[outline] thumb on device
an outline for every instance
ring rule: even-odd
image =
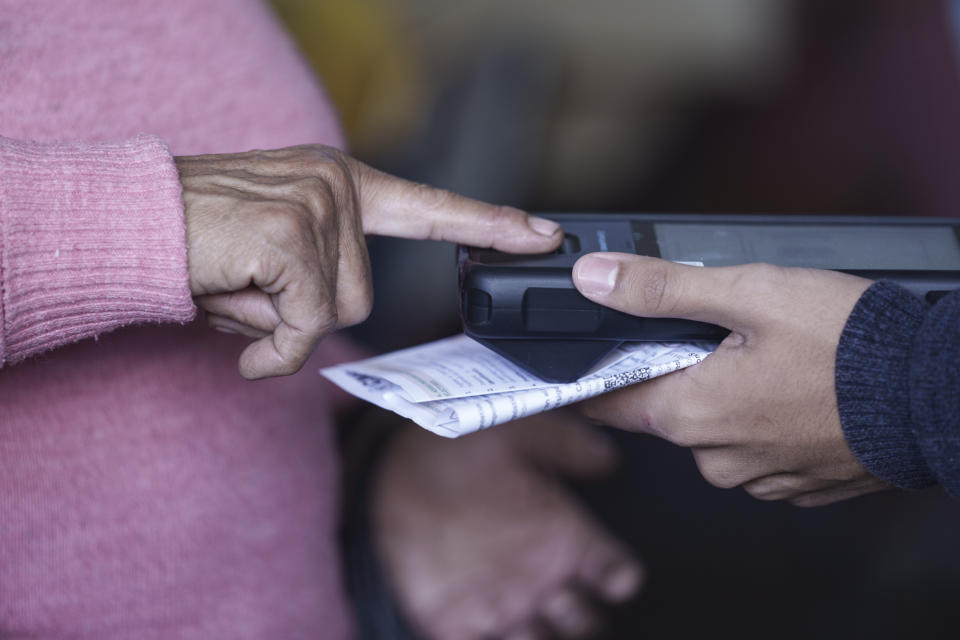
[[[594,302],[637,316],[679,318],[701,321],[719,325],[738,332],[748,330],[761,318],[763,293],[777,268],[769,265],[745,265],[729,267],[696,267],[651,257],[620,253],[592,253],[579,259],[573,269],[573,283],[583,295]]]

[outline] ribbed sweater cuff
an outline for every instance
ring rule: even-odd
[[[838,405],[845,436],[853,452],[868,471],[885,481],[903,488],[922,488],[937,483],[919,447],[911,416],[909,379],[913,344],[924,318],[926,303],[893,283],[879,282],[870,287],[859,300],[848,320],[839,342],[836,366],[836,382]]]
[[[954,497],[960,499],[960,358],[960,291],[955,291],[932,307],[927,313],[920,331],[914,343],[910,388],[913,416],[919,444],[932,471],[941,485]]]
[[[103,333],[124,325],[145,322],[187,322],[195,315],[187,273],[185,230],[180,182],[171,154],[159,138],[143,135],[129,141],[115,144],[36,144],[0,138],[0,285],[3,299],[0,308],[0,366],[60,345]]]

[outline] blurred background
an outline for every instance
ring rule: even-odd
[[[646,211],[956,215],[960,192],[960,71],[951,4],[937,0],[516,0],[272,0],[277,13],[293,33],[337,104],[354,154],[383,170],[487,200],[537,211]],[[701,479],[688,453],[651,439],[616,435],[628,461],[620,475],[604,485],[580,488],[602,516],[622,533],[647,563],[651,580],[639,602],[614,612],[611,637],[894,638],[909,634],[956,638],[960,623],[960,506],[935,491],[875,496],[813,511],[757,502],[740,492],[712,489]],[[459,331],[453,247],[375,238],[371,240],[377,300],[372,318],[358,330],[363,340],[379,349],[398,348]]]

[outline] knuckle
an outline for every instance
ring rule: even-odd
[[[247,152],[247,160],[254,163],[263,164],[271,163],[275,158],[275,151],[259,149],[253,149]]]
[[[770,501],[783,499],[795,494],[796,490],[791,481],[787,478],[774,476],[754,481],[743,486],[744,490],[752,497],[759,500]]]
[[[283,246],[292,243],[297,244],[303,241],[304,236],[309,233],[310,228],[303,207],[293,203],[285,203],[281,206],[274,206],[264,211],[260,217],[265,235]]]
[[[334,226],[338,224],[340,217],[358,214],[358,189],[349,167],[340,162],[332,162],[324,165],[319,175],[311,179],[310,206],[315,213],[319,223],[324,226]]]
[[[337,205],[338,199],[335,188],[328,180],[316,175],[300,177],[293,185],[295,193],[294,200],[299,203],[308,211],[318,229],[324,229],[336,223],[337,219],[336,213],[338,209]]]
[[[310,145],[304,145],[298,148],[310,155],[315,162],[325,162],[342,161],[345,155],[343,152],[336,148],[320,144],[312,144]]]
[[[299,371],[309,356],[317,342],[324,336],[334,329],[336,324],[336,313],[331,314],[317,314],[321,319],[316,320],[307,325],[293,331],[293,335],[298,335],[299,337],[280,341],[276,340],[278,334],[274,334],[276,348],[280,356],[276,369],[280,375],[290,375]]]
[[[346,154],[335,148],[320,144],[304,144],[281,149],[276,152],[286,161],[292,163],[304,173],[310,173],[313,167],[340,160]]]
[[[301,200],[306,202],[309,206],[318,210],[324,210],[332,202],[336,202],[339,195],[353,189],[353,174],[350,158],[339,150],[321,145],[305,145],[292,148],[294,154],[290,161],[294,164],[292,173],[298,177],[292,183]]]
[[[310,323],[304,330],[314,342],[333,331],[337,328],[340,318],[338,313],[333,304],[330,303],[321,305],[317,313],[313,315]]]
[[[832,503],[838,500],[823,493],[815,493],[802,494],[789,499],[787,501],[795,507],[808,508],[824,506]]]
[[[519,213],[517,210],[501,205],[490,207],[485,218],[485,223],[493,229],[500,229],[511,226],[518,221],[521,217],[525,217],[525,214]]]
[[[318,338],[326,335],[335,330],[339,324],[339,315],[333,305],[329,305],[329,308],[324,309],[324,313],[318,314],[319,318],[315,327],[315,334]]]
[[[280,375],[282,376],[291,375],[298,372],[306,360],[307,354],[300,348],[288,341],[278,340],[276,333],[273,338],[277,356],[273,358],[270,367],[271,375]]]
[[[304,361],[301,357],[283,357],[275,368],[277,375],[286,376],[292,375],[298,372],[301,368]]]
[[[302,192],[309,196],[323,197],[329,193],[329,187],[326,180],[317,175],[306,175],[297,179],[294,184]]]
[[[776,499],[770,491],[764,488],[752,485],[744,486],[744,491],[752,498],[763,501],[771,501]]]
[[[359,300],[359,314],[360,316],[357,322],[361,322],[367,319],[373,310],[374,297],[372,284],[367,280],[361,290]]]
[[[414,183],[411,187],[411,192],[412,200],[418,203],[419,206],[431,211],[438,210],[446,208],[455,197],[453,193],[447,190],[433,187],[422,183]]]
[[[703,478],[710,484],[715,487],[723,489],[728,489],[736,487],[742,484],[738,478],[735,469],[730,465],[721,457],[712,456],[709,458],[695,453],[695,458],[700,472]]]
[[[728,489],[736,487],[740,484],[728,470],[721,468],[709,467],[701,472],[704,478],[709,484],[715,487],[723,489]]]
[[[332,185],[352,183],[352,171],[347,156],[338,150],[327,147],[314,148],[313,157],[315,170],[314,175]]]
[[[356,298],[350,302],[349,308],[341,310],[339,314],[339,326],[352,326],[360,323],[366,320],[369,316],[372,310],[372,300],[373,302],[372,289],[366,286],[363,291],[357,292]]]

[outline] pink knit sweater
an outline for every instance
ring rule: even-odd
[[[245,341],[190,323],[196,313],[189,294],[180,185],[170,156],[276,147],[308,142],[342,143],[335,121],[323,94],[268,11],[252,0],[0,0],[0,475],[0,637],[117,639],[121,638],[341,638],[349,632],[334,541],[336,474],[329,421],[330,399],[315,373],[319,360],[337,358],[337,347],[329,342],[299,376],[254,383],[239,379],[235,361]]]

